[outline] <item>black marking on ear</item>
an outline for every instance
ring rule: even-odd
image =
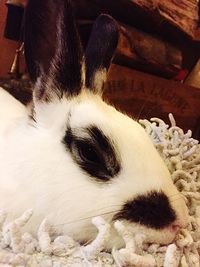
[[[36,82],[37,78],[41,75],[41,68],[45,74],[48,74],[50,66],[50,60],[54,57],[55,53],[56,35],[56,25],[54,21],[58,9],[50,9],[50,1],[29,0],[27,6],[25,10],[24,34],[25,52],[26,63],[30,77],[33,82]]]
[[[60,51],[58,54],[58,61],[55,60],[56,67],[59,70],[55,74],[55,78],[59,85],[60,86],[66,89],[68,93],[73,94],[78,94],[82,86],[82,68],[83,58],[82,49],[78,32],[76,27],[75,20],[73,16],[73,11],[71,6],[68,2],[65,7],[63,15],[63,19],[60,19],[60,30],[61,32],[58,38],[61,38],[60,43]]]
[[[70,0],[47,0],[43,1],[39,0],[29,0],[25,14],[25,53],[26,61],[31,80],[35,83],[39,77],[41,79],[39,84],[42,92],[38,94],[38,97],[44,96],[44,93],[49,90],[55,90],[55,93],[61,96],[65,93],[72,95],[78,94],[82,86],[82,65],[83,57],[81,45],[77,29],[75,24],[71,2]],[[47,88],[49,82],[55,88]]]
[[[72,129],[68,128],[64,137],[63,142],[67,148],[71,153],[74,160],[79,166],[83,170],[92,177],[96,178],[99,181],[108,181],[112,178],[116,176],[120,172],[121,168],[120,160],[115,147],[113,143],[108,137],[104,135],[102,131],[95,126],[91,126],[86,128],[78,130],[79,136]]]
[[[85,60],[86,62],[86,87],[90,89],[98,92],[102,90],[104,80],[105,76],[102,72],[97,79],[99,79],[97,82],[95,76],[98,71],[102,71],[106,72],[110,66],[113,55],[117,46],[119,34],[118,26],[115,20],[111,16],[107,15],[100,15],[95,22],[93,26],[92,32],[86,50]]]
[[[168,226],[175,221],[176,217],[175,212],[171,206],[168,197],[162,192],[152,191],[145,195],[140,195],[135,198],[131,201],[125,203],[121,211],[114,216],[114,220],[121,219],[126,220],[150,227],[154,229],[162,229]]]

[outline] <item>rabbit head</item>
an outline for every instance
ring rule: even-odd
[[[26,10],[25,25],[25,55],[29,73],[34,85],[32,117],[29,122],[29,129],[23,139],[25,143],[22,150],[26,155],[26,161],[32,163],[23,167],[24,185],[32,205],[38,214],[49,217],[54,226],[62,225],[64,230],[80,240],[89,240],[95,235],[95,230],[90,222],[91,218],[98,215],[105,217],[111,223],[120,218],[134,232],[141,231],[145,232],[150,241],[165,243],[172,241],[178,229],[185,226],[188,221],[187,209],[183,198],[172,183],[169,172],[143,128],[133,119],[118,111],[102,99],[102,90],[111,61],[118,42],[118,26],[115,20],[107,15],[100,15],[95,22],[85,53],[83,52],[74,19],[70,0],[30,0]],[[113,242],[117,242],[116,235],[113,230]]]

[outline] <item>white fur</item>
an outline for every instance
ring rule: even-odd
[[[1,89],[0,94],[0,118],[1,122],[0,135],[0,206],[15,216],[19,215],[31,206],[36,213],[29,227],[32,231],[36,230],[34,226],[40,223],[46,215],[56,229],[66,231],[81,240],[87,240],[93,238],[96,230],[90,223],[90,217],[107,213],[104,217],[109,221],[115,213],[112,211],[118,211],[126,201],[131,199],[138,194],[160,189],[165,192],[170,199],[176,199],[171,203],[178,216],[177,224],[184,227],[188,222],[187,210],[183,198],[179,195],[175,198],[171,197],[179,193],[173,184],[167,169],[143,128],[135,121],[108,105],[98,96],[84,90],[78,97],[69,100],[65,98],[48,103],[35,102],[36,123],[30,121],[24,107]],[[73,129],[93,124],[97,126],[115,142],[120,155],[122,168],[120,174],[109,183],[101,184],[97,183],[78,167],[61,141],[65,132],[70,113],[70,125]],[[170,242],[174,237],[175,233],[171,231],[170,227],[160,231],[151,230],[140,225],[132,224],[133,231],[145,230],[150,240],[165,243]],[[114,231],[111,243],[119,244]]]

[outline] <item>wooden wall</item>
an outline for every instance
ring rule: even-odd
[[[5,21],[6,21],[7,9],[5,5],[6,0],[0,0],[0,78],[9,76],[8,75],[8,72],[12,64],[14,57],[15,51],[18,46],[18,43],[14,41],[6,39],[3,37],[4,33]]]

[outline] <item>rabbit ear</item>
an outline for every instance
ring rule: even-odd
[[[85,60],[86,64],[86,87],[97,92],[101,92],[103,87],[103,83],[105,82],[108,69],[111,63],[112,58],[117,46],[119,35],[119,31],[118,26],[116,22],[113,18],[108,15],[103,14],[98,17],[93,26],[92,32],[86,50]]]
[[[68,95],[77,95],[81,89],[83,81],[82,80],[82,68],[83,58],[82,49],[77,29],[75,24],[71,2],[70,0],[29,0],[29,1],[25,14],[25,34],[24,38],[25,44],[25,54],[27,66],[31,79],[35,84],[37,81],[36,90],[36,96],[40,99],[46,99],[55,94],[61,97],[65,93]]]

